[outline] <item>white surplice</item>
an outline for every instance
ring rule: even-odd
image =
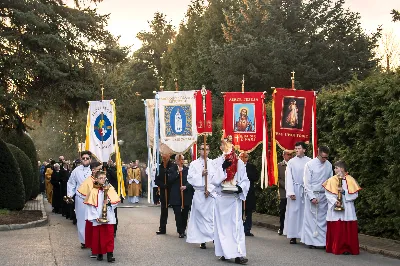
[[[102,217],[102,210],[104,202],[104,191],[99,189],[98,194],[98,206],[87,205],[87,216],[88,220],[92,222],[94,227],[102,224],[104,223],[99,223],[95,220]],[[107,206],[107,220],[108,220],[107,224],[116,224],[116,219],[114,209],[116,208],[117,204],[112,204],[111,206]]]
[[[290,160],[287,164],[285,175],[285,187],[286,191],[287,203],[285,217],[283,234],[288,236],[286,238],[301,238],[301,233],[303,224],[304,208],[304,167],[307,162],[312,159],[306,156],[300,157],[296,156]],[[296,196],[296,200],[289,199],[291,194]]]
[[[328,201],[328,208],[326,220],[329,221],[356,221],[357,219],[354,203],[355,200],[358,196],[358,192],[351,194],[348,193],[346,180],[344,179],[343,178],[342,187],[345,193],[344,194],[342,198],[343,199],[343,203],[344,211],[336,211],[334,210],[337,199],[337,195],[330,192],[326,190],[325,194]]]
[[[250,186],[250,182],[247,176],[245,165],[242,160],[238,159],[237,170],[234,179],[243,191],[239,194],[235,193],[231,194],[221,192],[222,188],[221,184],[226,178],[226,172],[221,168],[224,161],[224,154],[214,160],[214,164],[216,172],[214,177],[211,182],[217,187],[215,189],[216,193],[214,219],[214,234],[215,256],[223,256],[227,259],[246,256],[245,237],[242,218],[242,203],[246,198]]]
[[[77,225],[79,241],[83,244],[85,243],[85,227],[86,221],[85,223],[86,213],[86,207],[84,203],[85,196],[78,192],[77,190],[86,178],[90,177],[92,173],[89,166],[85,167],[82,164],[73,170],[69,178],[67,185],[67,193],[68,197],[73,197],[75,194],[75,210],[77,222]]]
[[[304,244],[318,247],[322,247],[326,245],[326,218],[328,206],[327,200],[325,194],[325,190],[322,184],[333,175],[332,169],[332,165],[329,161],[321,162],[317,157],[305,164],[304,174],[305,198],[305,204],[303,226],[301,240]],[[318,204],[314,204],[310,201],[314,198],[318,200]]]
[[[210,159],[207,159],[207,168],[208,172],[207,181],[207,189],[211,194],[206,198],[204,194],[205,188],[205,178],[202,174],[204,167],[204,159],[200,157],[200,158],[192,162],[189,167],[187,181],[192,185],[195,190],[193,198],[187,232],[187,237],[186,242],[191,243],[203,243],[213,241],[214,237],[214,208],[215,204],[214,200],[215,194],[214,190],[215,186],[210,183],[215,173],[215,170]]]

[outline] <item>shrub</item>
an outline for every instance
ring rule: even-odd
[[[31,163],[29,157],[20,149],[14,145],[12,144],[7,144],[8,147],[12,153],[17,162],[23,181],[24,188],[25,192],[25,201],[27,201],[30,199],[32,190],[33,174],[34,176],[33,171]]]
[[[19,170],[17,162],[7,145],[4,141],[0,139],[0,199],[0,209],[19,210],[23,209],[25,201],[25,194],[24,187],[21,174]]]
[[[38,161],[38,158],[35,146],[32,140],[28,134],[14,130],[4,130],[0,132],[0,137],[6,142],[14,145],[23,151],[30,159],[33,171],[32,182],[32,187],[31,198],[35,198],[39,194],[40,188]]]

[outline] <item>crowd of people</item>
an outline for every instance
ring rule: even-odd
[[[171,160],[171,154],[164,153],[158,171],[151,170],[141,171],[138,162],[133,162],[126,168],[124,181],[126,186],[129,203],[136,204],[143,192],[143,174],[152,179],[153,195],[154,203],[160,205],[160,224],[156,235],[167,234],[168,208],[172,208],[175,217],[176,233],[179,238],[186,239],[186,243],[199,243],[201,249],[207,249],[207,242],[214,242],[215,254],[222,261],[233,259],[236,264],[247,264],[245,238],[252,235],[252,214],[255,209],[255,191],[254,186],[260,176],[255,165],[249,162],[249,155],[244,152],[237,156],[229,140],[223,139],[220,147],[221,155],[215,159],[208,159],[210,149],[209,145],[199,145],[200,157],[188,165],[181,154],[175,156],[175,160]],[[318,156],[313,159],[306,156],[306,145],[302,141],[295,144],[295,157],[288,149],[283,152],[283,161],[278,164],[280,204],[280,228],[278,233],[290,239],[290,244],[297,244],[297,238],[310,248],[325,248],[327,252],[338,254],[359,254],[357,221],[354,204],[360,188],[355,179],[348,175],[346,162],[340,161],[336,162],[333,176],[332,164],[328,161],[329,149],[323,145],[318,148]],[[123,198],[117,195],[117,181],[115,164],[111,161],[104,165],[93,160],[89,151],[83,151],[80,160],[75,161],[71,170],[61,155],[57,164],[53,161],[43,169],[47,198],[52,204],[54,212],[76,220],[81,248],[91,248],[91,257],[103,260],[103,254],[107,254],[107,262],[114,262],[114,239],[118,225],[117,206]]]

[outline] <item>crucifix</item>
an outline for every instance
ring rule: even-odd
[[[291,78],[292,82],[292,89],[295,90],[295,74],[294,70],[290,73],[292,74]]]

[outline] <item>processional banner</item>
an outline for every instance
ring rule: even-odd
[[[261,187],[263,188],[268,182],[268,174],[267,161],[268,145],[267,128],[266,113],[264,101],[265,97],[264,92],[228,92],[224,94],[224,113],[223,126],[225,137],[231,136],[233,145],[240,151],[251,153],[259,144],[263,143],[262,152]]]
[[[275,90],[273,94],[272,113],[273,118],[272,143],[272,152],[273,164],[275,167],[277,162],[276,145],[277,145],[284,150],[293,150],[296,142],[302,141],[308,144],[312,136],[314,152],[314,156],[316,156],[317,145],[316,116],[316,95],[314,91],[309,91],[297,90],[280,88]],[[277,167],[274,168],[274,184],[276,184],[278,176],[277,171]],[[310,130],[312,126],[313,131]]]
[[[197,141],[196,112],[196,108],[195,91],[164,91],[158,93],[159,116],[160,126],[160,148],[164,143],[173,153],[184,153]]]
[[[86,150],[88,150],[101,162],[107,162],[110,158],[111,154],[113,154],[115,150],[114,134],[115,124],[115,106],[113,100],[103,100],[101,101],[89,101],[89,108],[87,117],[86,136]]]

